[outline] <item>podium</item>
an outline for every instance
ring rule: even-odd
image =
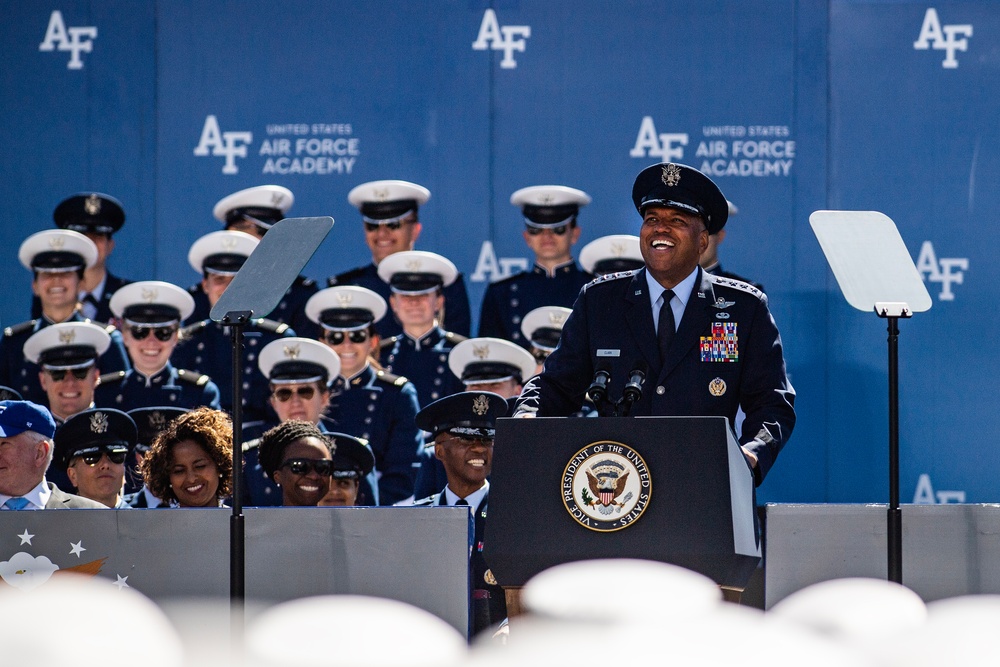
[[[504,587],[521,587],[535,574],[564,562],[603,558],[641,558],[675,564],[702,573],[726,588],[743,589],[760,560],[752,472],[724,417],[641,417],[633,418],[570,418],[498,419],[492,467],[489,511],[485,527],[484,556],[497,582]]]

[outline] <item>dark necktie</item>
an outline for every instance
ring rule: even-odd
[[[665,361],[667,357],[667,353],[675,332],[675,321],[670,302],[674,295],[673,290],[664,290],[662,297],[663,299],[659,313],[658,322],[658,344],[660,353],[661,363]]]
[[[462,498],[460,498],[456,501],[455,506],[468,506],[469,504],[466,499]]]

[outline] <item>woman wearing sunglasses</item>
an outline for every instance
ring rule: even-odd
[[[141,281],[120,288],[113,296],[110,303],[111,310],[122,323],[124,343],[132,362],[132,369],[118,373],[103,375],[95,394],[95,403],[99,406],[113,406],[126,411],[140,407],[171,406],[190,409],[203,406],[219,409],[220,397],[218,387],[208,376],[176,368],[169,362],[177,344],[180,324],[194,310],[194,300],[188,292],[172,284],[159,281]]]
[[[261,434],[279,425],[293,420],[306,422],[315,426],[322,432],[326,431],[321,419],[330,399],[329,383],[340,373],[340,362],[335,352],[316,340],[294,337],[274,340],[262,349],[258,361],[259,370],[268,380],[271,394],[268,401],[278,418],[278,422],[251,422],[243,429],[246,478],[246,503],[252,506],[273,506],[282,504],[281,493],[259,459],[262,442]]]
[[[174,419],[156,438],[142,461],[140,469],[145,483],[154,496],[168,503],[172,507],[223,507],[223,499],[231,495],[233,474],[232,457],[232,425],[227,415],[221,411],[208,408],[199,408]]]
[[[91,409],[79,413],[70,418],[56,430],[54,437],[55,450],[52,464],[59,470],[65,472],[77,495],[94,500],[110,508],[130,508],[123,500],[122,491],[124,483],[126,458],[137,442],[137,427],[131,417],[123,412],[112,409]]]
[[[387,305],[384,299],[373,291],[355,285],[323,289],[307,301],[306,315],[322,327],[322,341],[337,353],[340,360],[340,376],[335,382],[328,416],[337,431],[350,434],[369,443],[379,477],[377,483],[379,504],[391,505],[413,494],[414,466],[423,443],[422,436],[414,421],[418,408],[416,387],[406,379],[386,372],[374,360],[380,345],[375,326],[387,313]]]

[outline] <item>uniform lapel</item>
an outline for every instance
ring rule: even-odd
[[[651,368],[655,368],[659,363],[659,354],[654,324],[652,318],[652,309],[648,292],[645,269],[636,272],[626,289],[625,300],[626,304],[625,313],[625,319],[637,348]],[[614,327],[614,322],[608,322],[609,326]]]
[[[666,359],[661,369],[660,378],[664,379],[699,341],[712,319],[712,312],[711,305],[715,302],[713,286],[706,273],[699,268],[695,286],[686,306],[680,325],[672,342]]]

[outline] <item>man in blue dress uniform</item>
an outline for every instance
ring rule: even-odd
[[[321,339],[336,352],[340,359],[340,375],[333,384],[331,401],[327,416],[333,430],[367,440],[375,457],[380,505],[390,505],[412,496],[417,452],[423,449],[422,433],[415,423],[415,415],[419,409],[416,387],[406,378],[384,371],[372,363],[380,344],[374,327],[387,313],[387,305],[384,299],[373,291],[357,286],[325,288],[312,297],[307,305],[307,314],[322,327]]]
[[[180,323],[194,310],[193,298],[179,286],[159,281],[140,281],[121,288],[111,300],[112,311],[123,324],[123,338],[133,364],[130,370],[101,376],[95,399],[97,406],[129,411],[136,408],[166,405],[189,409],[204,406],[219,409],[219,389],[209,376],[173,366],[171,358],[178,344]]]
[[[42,404],[47,397],[39,381],[39,367],[24,357],[23,346],[30,337],[42,329],[54,323],[87,321],[80,313],[78,302],[79,288],[86,267],[96,263],[98,252],[95,244],[82,234],[68,230],[46,230],[32,235],[22,243],[18,254],[22,265],[33,272],[32,290],[42,304],[41,317],[6,328],[0,344],[0,384],[15,388],[28,400]],[[98,361],[101,372],[112,372],[127,369],[129,364],[120,333],[111,325],[105,327],[111,339],[111,345]]]
[[[684,165],[669,163],[650,166],[637,176],[631,197],[643,220],[639,238],[646,269],[609,275],[590,283],[581,294],[563,328],[559,347],[547,358],[543,372],[525,385],[514,416],[565,416],[579,409],[596,372],[603,369],[611,376],[609,395],[612,399],[638,370],[645,372],[641,395],[632,408],[631,415],[725,416],[733,426],[739,408],[746,413],[739,441],[758,485],[763,480],[795,424],[794,391],[786,373],[780,337],[763,293],[746,283],[707,274],[697,264],[710,235],[721,230],[728,217],[727,202],[718,187],[700,171]]]
[[[294,201],[294,195],[289,189],[276,185],[262,185],[241,190],[225,197],[215,204],[213,211],[214,217],[225,225],[226,230],[245,232],[261,241],[265,233],[275,224],[285,218]],[[287,324],[300,335],[310,337],[318,333],[304,313],[305,303],[318,289],[314,280],[298,275],[268,318]],[[195,298],[194,320],[200,321],[209,318],[211,306],[202,285],[198,283],[188,289]]]
[[[384,180],[365,183],[355,187],[348,194],[348,201],[360,211],[363,219],[365,240],[371,252],[372,260],[370,264],[328,278],[328,286],[357,285],[373,291],[388,301],[391,291],[388,284],[380,277],[379,264],[392,253],[413,250],[422,227],[418,214],[419,207],[429,200],[431,191],[414,183],[397,180]],[[467,291],[461,274],[457,274],[454,281],[443,287],[444,304],[441,323],[450,331],[467,337],[471,330],[471,315]],[[390,316],[382,320],[376,326],[379,336],[384,339],[401,333],[402,325]]]
[[[417,501],[414,505],[449,506],[468,506],[473,513],[474,533],[470,561],[470,628],[473,635],[495,626],[506,618],[505,592],[497,583],[483,557],[483,542],[489,495],[489,476],[491,468],[496,419],[507,414],[508,406],[503,397],[487,392],[474,391],[454,394],[428,405],[417,416],[417,425],[433,435],[434,456],[443,463],[448,482],[437,494]]]
[[[523,338],[520,327],[523,317],[533,309],[544,306],[572,306],[581,288],[594,277],[577,266],[571,254],[572,246],[578,241],[581,231],[577,223],[578,210],[592,201],[585,192],[564,186],[545,185],[523,188],[513,193],[510,203],[522,209],[525,226],[523,238],[534,254],[534,264],[530,270],[492,283],[486,290],[482,304],[478,336],[500,338],[512,341],[527,349],[531,344]]]
[[[127,460],[137,442],[137,427],[131,417],[122,411],[111,409],[90,409],[73,416],[57,429],[54,436],[55,451],[52,467],[66,474],[77,495],[96,501],[109,508],[126,509],[130,507],[124,500],[122,494]]]
[[[420,405],[426,405],[442,397],[463,390],[461,383],[449,370],[447,362],[449,351],[466,337],[444,330],[438,323],[438,314],[443,306],[443,288],[453,283],[458,271],[451,262],[440,255],[419,251],[406,251],[393,254],[380,263],[379,275],[391,287],[390,308],[403,326],[403,333],[381,341],[381,359],[386,371],[409,378],[416,387]]]
[[[82,233],[94,243],[98,252],[97,261],[85,270],[79,294],[83,317],[106,324],[111,321],[110,299],[116,290],[130,281],[114,275],[107,269],[106,262],[116,246],[112,235],[120,230],[125,221],[125,213],[120,202],[110,195],[84,191],[61,201],[54,211],[53,218],[57,227]],[[32,318],[41,317],[41,303],[36,296],[32,303]]]
[[[232,412],[232,345],[230,328],[208,318],[187,324],[181,331],[181,341],[175,352],[174,361],[179,366],[210,377],[219,387],[221,408],[228,412]],[[237,231],[216,231],[202,237],[192,245],[188,257],[190,266],[203,276],[201,285],[208,299],[210,308],[216,304],[259,241],[251,235]],[[267,343],[295,333],[287,324],[264,318],[249,320],[243,331],[249,335],[244,338],[241,354],[243,389],[242,404],[244,425],[257,421],[274,420],[274,416],[268,405],[268,383],[256,364],[259,352]]]

